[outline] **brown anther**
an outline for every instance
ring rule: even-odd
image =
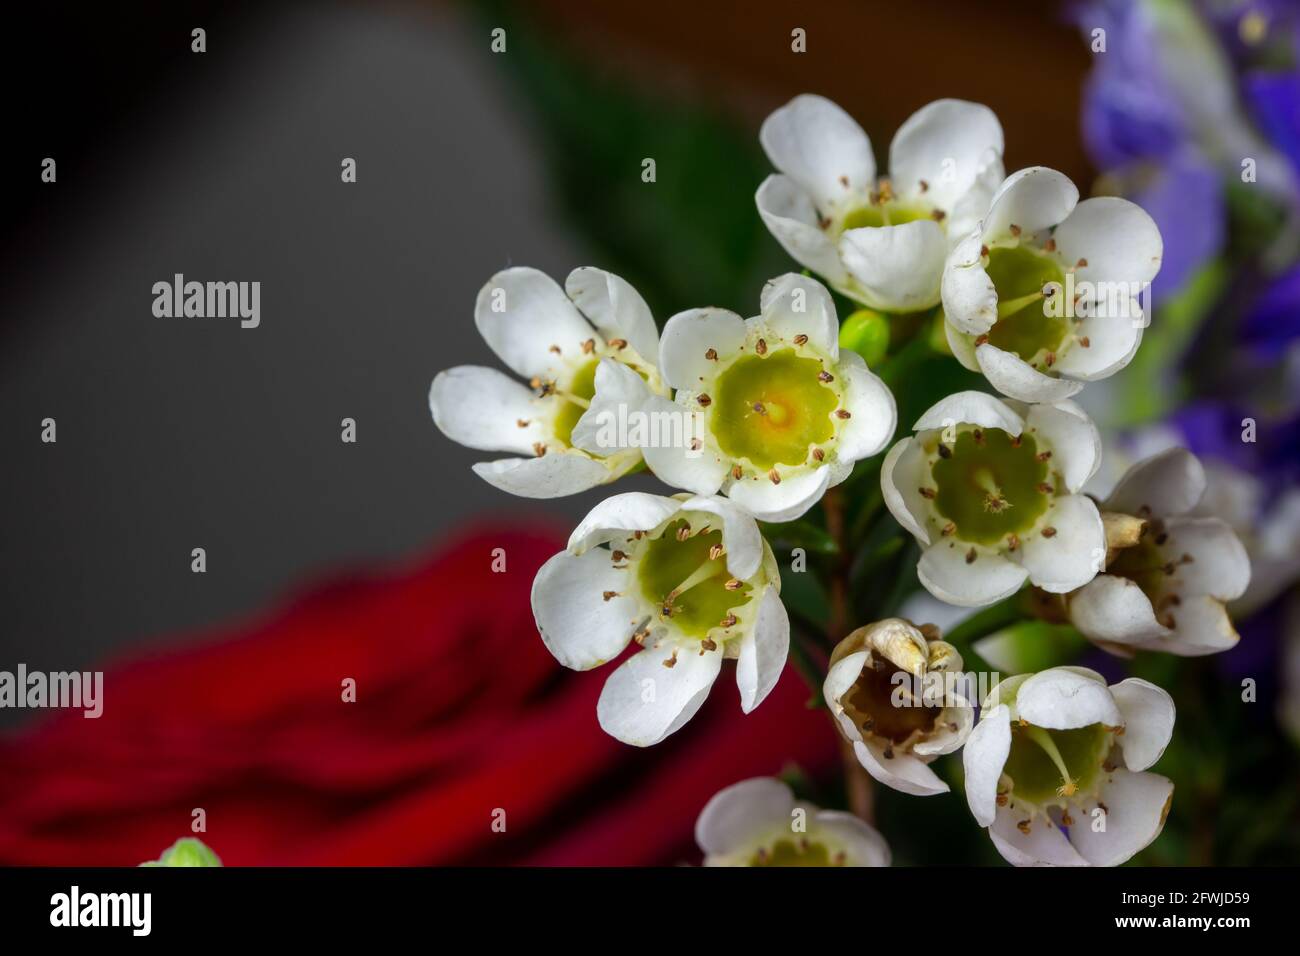
[[[607,602],[615,597],[620,596],[619,592],[608,590],[602,592],[603,600]]]
[[[710,547],[708,554],[710,560],[716,560],[721,557],[725,550],[721,544],[715,544]]]
[[[953,454],[951,448],[941,442],[937,447],[937,452],[940,458],[946,459],[950,459]]]
[[[956,528],[955,523],[950,521],[941,528],[941,535],[946,537],[955,534]]]
[[[596,344],[594,339],[590,338],[581,343],[581,350],[583,354],[592,354]]]
[[[800,333],[794,337],[793,342],[796,346],[804,346],[808,341],[808,335]]]
[[[1058,530],[1051,526],[1047,526],[1042,529],[1041,533],[1044,538],[1051,538],[1055,536]]]
[[[1088,260],[1085,258],[1080,258],[1076,263],[1075,268],[1084,268],[1088,266]]]
[[[998,793],[996,796],[996,804],[999,806],[1006,806],[1008,802],[1008,795],[1004,793]]]
[[[974,563],[977,557],[977,550],[973,547],[968,550],[965,556],[965,563],[970,564]]]
[[[532,444],[534,452],[537,457],[541,457],[545,455],[548,447],[542,442],[536,442]]]
[[[988,245],[981,245],[980,250],[980,258],[988,258],[990,251]]]
[[[775,467],[769,470],[767,476],[773,485],[778,485],[781,483],[781,478]]]
[[[620,338],[610,339],[608,344],[612,348],[619,350],[625,349],[628,344],[627,340]]]
[[[1090,339],[1088,336],[1084,336],[1079,339],[1080,345],[1085,348],[1090,348]]]
[[[726,628],[734,627],[737,623],[738,619],[734,613],[728,613],[720,622],[719,626]]]
[[[974,341],[974,346],[977,348],[989,342],[989,334],[980,334]]]
[[[712,639],[706,638],[701,643],[702,653],[706,651],[710,652],[717,649],[717,644]]]
[[[843,420],[847,420],[851,417],[851,413],[846,409],[841,408],[836,410],[835,415],[839,418]]]
[[[1009,225],[1009,230],[1010,234],[1014,237],[1019,237],[1022,231],[1020,226],[1014,223]]]
[[[702,393],[697,396],[697,403],[702,407],[708,407],[712,401],[711,397],[706,393]]]
[[[645,639],[649,636],[649,628],[644,628],[633,633],[632,640],[643,647]]]
[[[928,191],[929,185],[925,179],[921,179],[918,184],[920,192],[924,193]]]
[[[1041,493],[1050,495],[1054,493],[1054,489],[1052,485],[1047,482],[1041,482],[1036,485],[1036,489]]]
[[[767,344],[764,338],[759,338],[756,343],[754,349],[756,354],[763,357],[767,352]]]
[[[1067,811],[1063,811],[1061,818],[1061,825],[1068,827],[1073,825],[1074,821],[1071,815]]]
[[[918,493],[924,498],[928,500],[934,500],[937,496],[937,490],[922,486],[918,488]]]
[[[1052,450],[1044,450],[1044,451],[1037,453],[1035,457],[1037,461],[1044,462],[1052,458]]]
[[[715,361],[717,360],[718,356],[716,349],[712,348],[706,349],[705,356],[706,360]]]
[[[849,188],[850,183],[849,178],[845,175],[840,175],[839,180],[840,184],[845,188]]]
[[[1021,435],[1015,435],[1010,438],[1009,443],[1011,447],[1016,448],[1020,447],[1023,439]]]
[[[1056,239],[1050,237],[1044,244],[1044,251],[1049,252],[1055,252],[1057,247]]]
[[[702,443],[701,439],[697,438],[692,438],[690,445],[690,449],[693,451],[699,451],[702,447]]]
[[[823,370],[818,373],[818,380],[824,383],[828,383],[834,380],[834,376],[827,371]]]
[[[820,228],[824,230],[830,227],[832,221],[829,217],[819,216],[818,223]]]
[[[883,751],[883,755],[885,759],[893,759],[895,754],[892,746],[886,746]]]
[[[517,419],[516,425],[520,428],[526,428],[531,422],[527,419]]]
[[[691,532],[689,524],[684,524],[676,531],[676,537],[678,541],[686,541],[691,536]]]
[[[562,354],[561,348],[556,344],[552,344],[548,349],[548,351],[557,355]]]
[[[1057,357],[1055,352],[1050,351],[1046,353],[1044,360],[1046,366],[1050,368],[1055,364]]]
[[[819,462],[824,461],[825,457],[825,451],[819,447],[815,447],[812,451],[812,457]]]
[[[615,549],[611,553],[612,562],[616,563],[621,562],[627,559],[628,555],[623,551]]]
[[[943,221],[946,217],[946,213],[940,209],[936,209],[931,212],[931,217],[934,221],[939,222]]]
[[[733,578],[724,583],[724,589],[728,591],[736,591],[740,589],[744,586],[743,582],[735,578]]]
[[[1031,831],[1031,821],[1027,819],[1028,820],[1019,821],[1016,825],[1017,827],[1023,834],[1028,835]]]
[[[671,657],[664,660],[662,664],[666,667],[671,668],[675,666],[677,662],[677,650],[674,650]]]
[[[978,445],[982,445],[984,442],[984,435],[982,430],[977,428],[973,430],[972,435],[974,442]]]
[[[741,465],[737,464],[733,466],[731,474],[734,480],[740,480],[743,476],[743,470]]]
[[[1010,551],[1016,551],[1020,543],[1017,533],[1010,533],[1007,538],[1007,546]]]

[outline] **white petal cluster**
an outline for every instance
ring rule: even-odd
[[[848,812],[823,810],[797,801],[788,786],[777,779],[764,777],[742,781],[714,794],[701,813],[695,827],[696,841],[705,855],[705,866],[826,866],[881,867],[890,865],[891,853],[888,845],[878,831]]]
[[[1166,691],[1134,677],[1109,687],[1098,673],[1081,667],[1060,667],[1007,679],[992,690],[982,705],[980,719],[963,748],[967,801],[978,824],[987,828],[997,850],[1013,865],[1114,866],[1124,862],[1151,843],[1163,828],[1174,788],[1169,779],[1146,770],[1160,758],[1172,735],[1176,708]]]

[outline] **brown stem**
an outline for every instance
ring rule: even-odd
[[[844,503],[840,487],[827,490],[823,500],[828,533],[836,543],[838,553],[830,581],[830,613],[827,628],[827,636],[832,647],[847,635],[850,629],[849,582],[852,559],[845,531]],[[874,823],[875,809],[874,782],[858,760],[851,743],[841,735],[838,725],[835,732],[840,736],[841,757],[849,810],[868,824]]]

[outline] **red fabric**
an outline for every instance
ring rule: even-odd
[[[836,759],[834,733],[824,714],[805,709],[807,689],[789,669],[766,702],[748,717],[741,714],[732,665],[726,665],[708,703],[686,728],[650,751],[626,747],[600,731],[594,708],[608,668],[581,675],[566,671],[545,651],[533,623],[528,597],[534,572],[563,542],[549,531],[490,528],[467,534],[431,560],[409,572],[330,585],[252,624],[215,632],[196,649],[164,651],[123,664],[105,674],[103,716],[96,721],[66,710],[0,745],[0,864],[135,865],[189,833],[192,809],[206,810],[206,842],[230,865],[585,864],[660,864],[696,859],[691,833],[696,814],[715,791],[747,776],[776,773],[790,760],[815,773]],[[493,548],[506,549],[506,573],[492,572]],[[356,679],[357,702],[342,701],[342,680]],[[505,810],[505,833],[491,828],[496,809]]]

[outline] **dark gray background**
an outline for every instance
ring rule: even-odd
[[[528,263],[560,277],[588,259],[547,208],[533,146],[488,48],[487,32],[452,10],[398,11],[319,5],[269,12],[238,32],[209,31],[207,54],[184,54],[194,74],[144,105],[140,123],[113,127],[92,160],[61,163],[38,241],[19,242],[2,302],[7,316],[0,359],[3,531],[0,535],[0,669],[86,667],[122,643],[177,638],[182,631],[251,614],[324,574],[403,559],[429,548],[474,514],[549,513],[565,524],[600,497],[599,492],[557,502],[529,502],[494,491],[468,470],[483,455],[452,444],[433,428],[425,400],[435,371],[460,363],[499,364],[478,337],[471,316],[476,291],[496,269]],[[234,319],[154,318],[151,285],[177,272],[198,280],[261,281],[262,326],[243,330]],[[340,419],[358,420],[358,444],[340,442]],[[359,183],[340,182],[340,161],[356,157]],[[190,572],[191,548],[207,548],[207,574]],[[57,419],[58,444],[41,444],[40,421]],[[24,141],[31,175],[38,177],[41,147]]]

